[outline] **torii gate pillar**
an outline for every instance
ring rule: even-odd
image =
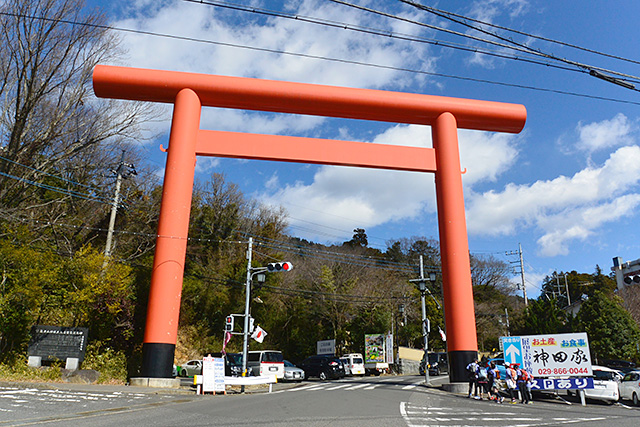
[[[404,93],[208,75],[97,65],[93,75],[95,95],[103,97],[175,104],[166,168],[143,349],[142,377],[169,378],[171,374],[177,334],[196,155],[351,166],[435,173],[441,253],[446,330],[451,383],[467,382],[465,367],[477,354],[477,340],[457,133],[458,128],[517,133],[524,127],[527,112],[522,105]],[[242,109],[426,125],[432,126],[433,149],[357,142],[199,130],[201,106]]]

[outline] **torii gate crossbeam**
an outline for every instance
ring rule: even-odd
[[[458,128],[517,133],[525,126],[526,111],[523,105],[374,90],[328,86],[98,65],[93,76],[95,94],[100,97],[154,102],[173,103],[174,109],[165,174],[143,349],[142,377],[167,378],[171,376],[176,341],[196,155],[202,155],[365,167],[435,173],[446,327],[451,382],[467,381],[465,365],[477,355],[477,341],[457,132]],[[202,106],[242,109],[427,125],[432,127],[433,149],[343,141],[199,130]]]

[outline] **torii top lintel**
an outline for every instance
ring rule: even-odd
[[[297,83],[258,79],[98,65],[94,68],[93,81],[95,94],[99,97],[167,103],[174,103],[179,91],[188,87],[197,94],[203,106],[277,112],[414,124],[431,125],[443,112],[450,112],[456,119],[458,128],[501,132],[518,133],[523,129],[526,119],[526,110],[523,105],[398,92]]]

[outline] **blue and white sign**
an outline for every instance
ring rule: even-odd
[[[225,384],[224,380],[225,374],[225,362],[223,358],[216,358],[209,356],[203,358],[202,377],[202,392],[225,392]]]
[[[532,385],[532,390],[551,390],[574,389],[594,389],[594,379],[589,377],[585,378],[577,378],[557,379],[553,378],[535,379]]]
[[[503,352],[505,363],[516,364],[523,365],[521,337],[501,337],[501,341],[503,345]]]
[[[553,334],[515,337],[501,337],[503,348],[505,363],[520,364],[524,369],[535,377],[554,377],[571,376],[575,377],[592,376],[592,372],[587,333],[572,333],[570,334]]]

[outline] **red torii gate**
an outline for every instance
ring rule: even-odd
[[[376,90],[359,89],[266,80],[97,65],[93,75],[94,92],[99,97],[155,102],[173,103],[174,107],[164,182],[143,349],[142,377],[171,378],[177,333],[196,155],[351,166],[435,173],[446,327],[451,382],[466,382],[465,366],[477,355],[477,340],[457,132],[458,128],[517,133],[521,131],[526,121],[526,108],[521,105]],[[203,106],[312,115],[427,125],[432,127],[433,148],[424,148],[334,140],[200,130],[200,114]]]

